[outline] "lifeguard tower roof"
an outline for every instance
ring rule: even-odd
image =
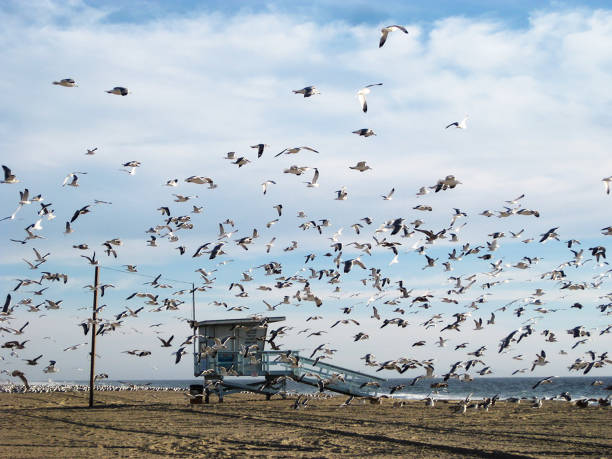
[[[247,318],[231,319],[220,319],[201,321],[197,322],[196,325],[198,327],[204,326],[221,325],[230,325],[228,326],[237,325],[267,322],[267,323],[284,321],[287,318],[284,316],[278,316],[276,317],[265,317],[259,318],[251,317]]]

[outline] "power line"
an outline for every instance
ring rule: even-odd
[[[158,277],[157,275],[150,275],[144,274],[137,272],[128,271],[110,267],[105,266],[101,266],[102,269],[114,271],[119,272],[123,274],[127,274],[134,275],[149,279],[154,279]],[[161,279],[172,282],[176,282],[191,285],[195,284],[193,281],[189,281],[179,280],[169,278],[162,276]]]

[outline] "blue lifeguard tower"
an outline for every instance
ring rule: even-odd
[[[204,387],[210,386],[207,382],[215,382],[215,390],[222,402],[224,393],[246,391],[265,394],[268,400],[273,395],[279,393],[284,396],[288,377],[295,382],[339,393],[361,397],[376,397],[380,391],[380,384],[387,380],[370,375],[302,356],[296,351],[266,350],[268,325],[286,320],[282,315],[275,317],[254,317],[235,319],[206,320],[193,323],[198,338],[194,354],[194,377],[204,377]],[[208,402],[210,390],[206,389],[205,401]],[[229,376],[234,377],[230,380],[224,379]]]

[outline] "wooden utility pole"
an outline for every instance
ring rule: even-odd
[[[95,273],[93,297],[93,308],[91,328],[91,342],[90,365],[90,380],[89,403],[89,407],[93,409],[94,401],[95,366],[95,355],[96,351],[95,347],[96,337],[97,310],[98,306],[98,297],[99,275],[99,266],[95,265]]]
[[[193,335],[197,334],[196,322],[195,311],[195,285],[196,284],[192,283],[192,323]],[[196,358],[197,352],[196,342],[194,338],[193,343],[193,347],[194,359]]]

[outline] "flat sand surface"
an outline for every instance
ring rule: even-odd
[[[96,392],[96,408],[88,409],[88,393],[0,394],[1,425],[0,457],[12,458],[85,457],[287,457],[291,456],[316,457],[400,456],[405,457],[612,457],[612,409],[597,407],[581,409],[568,403],[547,401],[541,409],[532,409],[527,401],[519,405],[500,402],[488,412],[470,410],[464,415],[454,414],[450,408],[454,402],[440,403],[434,408],[426,408],[422,402],[409,402],[405,407],[393,407],[393,401],[384,399],[382,405],[363,404],[359,399],[347,407],[338,407],[346,398],[312,399],[304,409],[292,410],[293,400],[274,397],[270,402],[260,395],[241,394],[227,395],[223,404],[212,396],[210,404],[191,407],[185,394],[180,392]]]

